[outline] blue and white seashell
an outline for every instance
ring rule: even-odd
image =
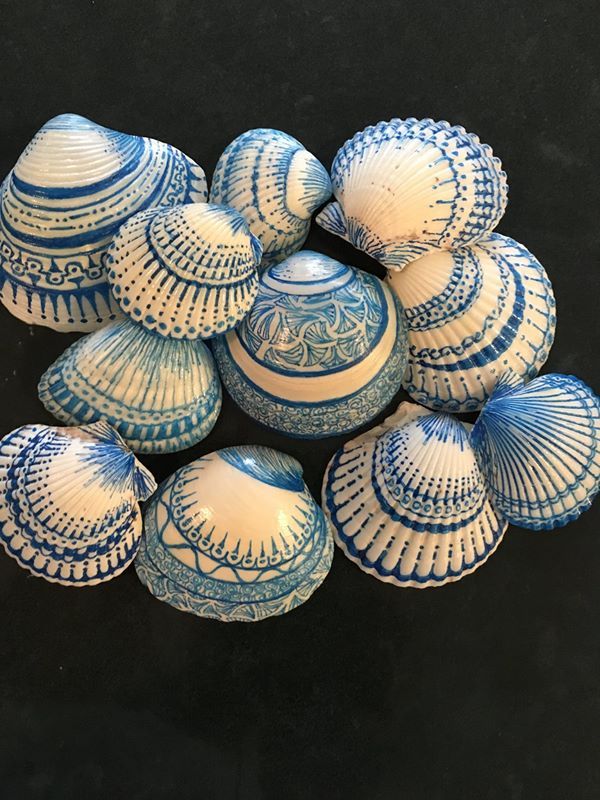
[[[475,244],[452,251],[434,251],[412,262],[404,270],[388,272],[389,283],[402,302],[407,320],[409,347],[408,365],[403,385],[415,401],[434,409],[453,412],[478,410],[489,396],[500,376],[508,369],[525,378],[533,378],[546,360],[553,341],[556,321],[553,291],[544,268],[525,247],[502,235],[492,234]]]
[[[153,595],[178,609],[218,620],[251,622],[288,612],[308,599],[326,577],[332,563],[333,541],[323,513],[310,494],[302,478],[302,468],[294,458],[265,447],[241,446],[217,451],[201,458],[180,469],[161,485],[145,512],[145,537],[135,562],[136,573]]]
[[[120,315],[110,293],[103,261],[106,249],[122,223],[135,213],[153,206],[205,201],[207,197],[205,174],[198,165],[174,147],[155,140],[116,132],[76,115],[63,114],[47,122],[28,145],[0,189],[0,298],[11,313],[28,323],[44,325],[59,331],[89,331]]]
[[[301,248],[308,235],[312,215],[331,195],[331,183],[327,171],[318,160],[290,135],[274,129],[255,129],[238,136],[224,151],[215,168],[210,195],[211,202],[219,203],[233,207],[243,215],[252,231],[263,244],[263,267],[278,263]]]
[[[163,453],[185,449],[205,438],[213,428],[221,408],[221,388],[213,358],[204,342],[163,338],[146,330],[128,319],[114,322],[73,343],[42,376],[38,389],[41,402],[56,418],[68,424],[81,424],[101,419],[108,421],[120,434],[134,451],[146,453]]]
[[[365,424],[383,410],[400,387],[407,360],[407,338],[401,306],[390,290],[376,277],[312,251],[302,251],[261,273],[257,298],[249,314],[236,329],[214,340],[213,351],[224,383],[236,403],[250,416],[269,427],[292,436],[314,438],[345,433]]]
[[[536,530],[547,530],[562,526],[574,520],[590,506],[600,487],[600,400],[578,377],[556,374],[543,375],[525,385],[509,372],[499,383],[497,389],[483,408],[471,432],[471,438],[481,466],[491,488],[493,501],[498,511],[510,522],[521,527]]]
[[[67,586],[88,586],[112,579],[125,570],[136,554],[142,534],[142,518],[138,502],[149,497],[156,488],[153,476],[136,459],[116,432],[102,421],[79,428],[58,428],[41,425],[28,425],[17,429],[0,440],[0,542],[7,553],[32,574]]]
[[[317,223],[327,230],[347,240],[391,269],[401,269],[413,260],[436,248],[453,249],[471,244],[489,233],[497,224],[504,212],[507,200],[506,176],[489,146],[482,144],[476,136],[446,122],[410,119],[379,123],[356,134],[338,151],[332,166],[332,182],[335,199],[317,217]]]
[[[467,427],[450,415],[428,411],[412,403],[402,403],[396,412],[381,425],[345,444],[333,457],[326,471],[323,486],[323,508],[333,528],[336,541],[346,555],[364,571],[382,581],[396,585],[420,588],[438,586],[458,580],[481,566],[495,550],[503,537],[507,524],[494,510],[486,484],[470,444]]]
[[[108,276],[114,296],[124,313],[145,327],[163,336],[192,339],[209,338],[217,333],[223,333],[235,325],[250,309],[258,289],[258,268],[262,249],[259,241],[249,230],[242,216],[233,209],[205,203],[197,203],[168,208],[155,208],[137,214],[120,229],[107,253]]]

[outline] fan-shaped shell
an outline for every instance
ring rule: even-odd
[[[240,135],[225,150],[219,159],[213,177],[210,196],[211,202],[232,206],[243,215],[252,231],[260,240],[263,246],[263,266],[278,263],[301,248],[308,235],[312,213],[331,196],[331,185],[328,173],[319,161],[294,138],[283,132],[271,129],[255,129]]]
[[[121,224],[135,213],[152,206],[205,201],[207,196],[204,172],[198,165],[174,147],[155,140],[112,131],[76,115],[64,114],[51,120],[42,127],[26,148],[0,189],[0,273],[2,280],[0,299],[12,314],[29,323],[44,325],[60,331],[89,331],[120,315],[110,293],[103,261],[104,253]]]
[[[174,340],[161,337],[126,319],[110,324],[72,344],[43,375],[38,388],[41,401],[56,418],[68,424],[83,423],[101,419],[106,419],[135,451],[147,453],[171,452],[189,447],[207,436],[216,422],[221,406],[221,389],[213,359],[203,341]]]
[[[406,364],[407,344],[402,309],[391,291],[376,277],[312,251],[301,251],[278,265],[267,268],[260,277],[258,296],[249,314],[236,329],[214,340],[213,350],[223,381],[236,403],[253,418],[274,429],[291,435],[310,438],[339,434],[352,430],[373,418],[386,406],[400,386]]]
[[[265,447],[244,446],[228,448],[209,454],[178,470],[162,485],[145,511],[145,538],[135,562],[136,571],[141,580],[155,596],[181,610],[225,621],[254,621],[287,612],[307,600],[326,577],[332,561],[333,541],[322,511],[313,499],[303,481],[301,465],[291,457]]]
[[[476,244],[453,251],[434,251],[412,262],[404,270],[387,273],[389,282],[403,304],[407,322],[409,346],[408,365],[403,385],[414,400],[434,409],[453,412],[480,409],[500,377],[507,369],[527,378],[534,377],[546,360],[553,341],[556,321],[554,299],[550,282],[543,267],[525,247],[500,234],[492,234]]]
[[[505,210],[507,195],[506,175],[488,145],[481,144],[476,136],[446,122],[410,119],[381,122],[358,133],[338,151],[332,166],[332,185],[336,201],[328,205],[317,217],[317,223],[334,234],[341,236],[391,269],[401,269],[411,261],[435,248],[452,249],[473,243],[491,231],[497,224]]]
[[[142,532],[142,522],[138,501],[145,499],[157,488],[153,477],[136,459],[116,432],[103,421],[80,428],[57,428],[40,425],[28,425],[15,430],[0,441],[0,541],[7,553],[33,574],[50,581],[72,586],[94,585],[117,576],[131,563],[139,545]]]
[[[437,586],[459,579],[478,568],[498,546],[507,525],[495,512],[464,425],[448,414],[431,412],[411,403],[402,403],[397,412],[382,425],[347,443],[332,457],[323,483],[323,507],[332,525],[336,541],[347,556],[366,572],[381,580],[398,586],[423,587]]]

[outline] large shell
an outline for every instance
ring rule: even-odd
[[[205,201],[207,196],[204,172],[198,165],[174,147],[155,140],[112,131],[76,115],[64,114],[51,120],[42,127],[26,148],[0,189],[0,252],[1,300],[11,313],[28,323],[44,325],[59,331],[90,331],[119,314],[110,293],[103,261],[105,251],[121,224],[135,213],[152,206]]]
[[[110,324],[72,344],[43,375],[38,386],[41,401],[56,418],[68,424],[79,424],[105,418],[116,429],[133,450],[146,453],[161,453],[184,449],[203,439],[214,426],[221,407],[221,388],[212,356],[203,341],[174,340],[161,337],[126,319]]]
[[[412,403],[402,403],[396,412],[382,425],[345,444],[334,456],[328,467],[323,483],[323,507],[332,525],[336,541],[347,556],[366,572],[381,580],[398,586],[431,587],[458,580],[481,566],[497,547],[508,525],[494,511],[485,482],[470,444],[466,427],[452,416],[428,411]]]
[[[501,375],[508,369],[525,378],[534,377],[546,360],[553,341],[556,321],[554,299],[550,282],[543,267],[525,247],[500,234],[492,234],[476,244],[453,251],[435,251],[414,261],[403,270],[388,272],[388,280],[403,304],[407,322],[409,345],[408,365],[403,385],[414,400],[436,410],[469,411],[481,408]]]
[[[488,145],[481,144],[476,136],[446,122],[410,119],[381,122],[358,133],[338,151],[332,166],[333,191],[337,201],[328,205],[317,217],[317,223],[334,234],[341,236],[391,269],[401,269],[411,261],[435,248],[451,249],[473,243],[493,229],[504,212],[507,200],[506,175]]]
[[[249,230],[242,216],[231,208],[204,203],[167,208],[150,209],[135,216],[120,229],[107,253],[107,269],[114,296],[124,313],[160,335],[176,338],[209,338],[217,333],[223,333],[235,325],[250,309],[258,288],[257,270],[262,249],[259,241]]]
[[[157,488],[153,477],[136,459],[116,432],[103,421],[80,428],[58,428],[41,425],[28,425],[15,430],[0,441],[0,541],[7,553],[32,573],[49,581],[71,586],[87,586],[109,580],[122,572],[133,560],[141,540],[142,522],[138,501],[146,499]]]
[[[181,610],[224,621],[256,621],[286,612],[306,601],[326,577],[332,561],[333,541],[322,511],[313,499],[302,479],[302,468],[295,459],[266,447],[242,446],[218,451],[205,456],[178,470],[162,485],[145,511],[145,537],[135,562],[138,576],[155,596]]]
[[[472,430],[471,437],[483,471],[492,490],[495,507],[513,524],[535,530],[546,530],[562,526],[575,519],[590,506],[600,486],[600,401],[588,386],[573,376],[550,374],[539,377],[524,385],[508,373],[483,408]]]
[[[391,291],[376,277],[312,251],[303,251],[261,273],[257,298],[249,314],[236,329],[214,340],[213,349],[222,378],[229,392],[240,407],[253,418],[274,429],[295,436],[313,438],[348,432],[369,421],[383,409],[400,387],[407,357],[407,341],[401,306]]]
[[[294,138],[283,132],[271,129],[255,129],[240,135],[225,149],[215,168],[210,195],[211,202],[228,205],[238,210],[245,218],[250,228],[263,244],[263,266],[277,263],[300,249],[308,236],[311,216],[331,195],[331,185],[328,173],[319,161]]]

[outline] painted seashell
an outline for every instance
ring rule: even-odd
[[[472,430],[471,439],[492,491],[493,501],[498,511],[510,522],[521,527],[536,530],[547,530],[562,526],[575,519],[590,506],[600,486],[600,400],[582,381],[572,376],[553,374],[543,375],[525,385],[509,373],[499,383],[495,392],[483,408]]]
[[[120,314],[111,296],[103,261],[105,252],[117,230],[130,216],[149,207],[203,201],[207,198],[205,174],[198,165],[174,147],[152,139],[116,132],[74,114],[63,114],[47,122],[33,138],[0,189],[0,299],[10,312],[27,323],[47,326],[59,331],[91,331]]]
[[[221,388],[213,359],[207,347],[202,341],[176,340],[161,337],[126,319],[114,322],[74,343],[49,368],[41,378],[38,389],[41,402],[56,418],[68,424],[81,424],[101,419],[108,421],[120,434],[134,451],[146,453],[163,453],[185,449],[205,438],[213,428],[221,408]]]
[[[148,329],[167,337],[192,339],[205,338],[224,332],[237,324],[250,309],[258,289],[258,268],[262,249],[259,241],[249,230],[242,216],[232,209],[205,203],[198,203],[169,208],[154,208],[137,214],[120,229],[107,253],[108,278],[115,298],[125,314]]]
[[[79,428],[59,428],[42,425],[26,425],[11,432],[0,441],[0,542],[9,556],[34,575],[67,586],[89,586],[112,579],[124,571],[134,558],[142,537],[142,518],[138,502],[149,497],[156,488],[154,478],[146,468],[136,460],[119,435],[107,423],[99,422]]]
[[[333,541],[323,513],[310,494],[303,480],[301,465],[288,455],[261,446],[240,446],[217,451],[201,458],[178,470],[162,485],[144,512],[145,536],[135,562],[136,573],[153,595],[178,609],[218,620],[251,622],[288,612],[307,600],[325,579],[332,563]]]
[[[407,322],[409,346],[408,366],[404,379],[404,387],[415,401],[434,409],[454,412],[480,409],[489,396],[500,376],[508,369],[525,378],[533,378],[547,359],[553,341],[556,321],[555,303],[550,282],[543,267],[526,248],[509,238],[498,234],[492,234],[475,244],[453,251],[434,251],[412,262],[403,271],[388,272],[388,281],[403,303]]]
[[[308,236],[312,214],[331,196],[331,184],[329,176],[322,164],[295,139],[287,134],[274,129],[255,129],[240,135],[225,150],[219,159],[214,172],[210,195],[211,202],[232,206],[243,215],[252,231],[263,244],[263,267],[277,263],[300,249]]]
[[[406,330],[400,303],[390,290],[376,277],[312,251],[302,251],[261,273],[257,298],[249,314],[236,329],[214,340],[213,349],[222,379],[235,402],[251,417],[271,428],[293,436],[314,438],[345,433],[365,424],[383,410],[400,387],[407,357]]]
[[[420,588],[438,586],[458,580],[481,566],[496,549],[508,525],[494,510],[488,489],[470,444],[467,426],[448,414],[429,411],[406,401],[383,424],[347,443],[334,455],[326,471],[323,486],[323,508],[333,528],[336,541],[346,555],[364,571],[382,581],[396,585]]]
[[[478,137],[444,121],[410,119],[381,122],[355,134],[338,152],[332,165],[332,182],[335,199],[317,217],[317,223],[327,230],[345,239],[391,269],[401,269],[415,259],[436,248],[453,249],[471,244],[486,235],[497,225],[505,210],[507,199],[506,176],[489,146],[481,143]]]

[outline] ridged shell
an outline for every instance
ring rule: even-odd
[[[236,329],[214,340],[213,349],[223,381],[234,400],[250,416],[271,428],[293,436],[313,438],[348,432],[369,421],[385,407],[400,387],[407,357],[407,339],[401,306],[390,290],[376,277],[312,251],[302,251],[261,273],[257,298],[249,314]]]
[[[482,468],[491,487],[496,508],[513,524],[535,530],[546,530],[562,526],[575,519],[590,506],[599,488],[600,480],[600,401],[588,386],[573,376],[554,374],[541,376],[524,385],[508,374],[483,408],[470,435]]]
[[[28,425],[17,429],[0,440],[0,541],[7,553],[33,574],[49,581],[71,586],[95,585],[119,575],[133,560],[141,540],[142,522],[138,501],[146,499],[157,488],[153,477],[134,457],[118,434],[105,423],[99,422],[82,428],[58,428],[41,425]]]
[[[108,276],[114,296],[124,313],[147,328],[163,336],[188,339],[209,338],[217,333],[223,333],[235,325],[250,309],[258,288],[258,268],[262,249],[259,241],[249,230],[242,216],[231,208],[204,203],[167,208],[150,209],[135,216],[120,229],[107,253]]]
[[[534,377],[547,359],[553,341],[556,321],[555,303],[550,282],[543,267],[525,247],[500,234],[492,234],[476,244],[453,251],[435,251],[414,261],[403,270],[388,273],[388,281],[403,303],[407,322],[409,345],[408,365],[403,385],[414,400],[434,409],[452,412],[478,410],[489,396],[500,376],[508,369],[525,378]]]
[[[221,406],[221,388],[212,356],[203,341],[173,340],[159,336],[126,319],[110,324],[72,344],[42,376],[38,389],[41,402],[56,418],[68,424],[79,424],[104,418],[116,429],[133,450],[146,453],[162,453],[185,449],[206,437],[216,422]]]
[[[490,232],[497,224],[504,212],[507,200],[506,176],[489,146],[480,143],[478,137],[446,122],[410,119],[381,122],[358,133],[338,151],[332,166],[332,184],[336,201],[325,207],[315,220],[325,229],[344,238],[391,269],[401,269],[413,260],[435,248],[451,249],[471,244]]]
[[[396,412],[380,426],[347,443],[335,454],[328,467],[323,483],[323,507],[332,525],[337,542],[346,555],[364,571],[383,581],[396,585],[420,588],[438,586],[461,578],[481,566],[494,551],[508,526],[494,511],[485,482],[470,444],[466,427],[452,416],[428,411],[412,403],[402,403]]]
[[[319,161],[294,138],[283,132],[271,129],[255,129],[240,135],[225,149],[215,168],[210,195],[211,202],[228,205],[236,209],[243,215],[252,231],[260,240],[263,246],[263,266],[278,263],[301,248],[308,235],[312,213],[331,196],[331,185],[328,173]]]
[[[110,294],[103,259],[105,251],[120,226],[133,214],[153,206],[205,201],[207,197],[205,174],[198,165],[174,147],[155,140],[116,132],[76,115],[65,114],[54,118],[44,125],[26,148],[0,189],[0,298],[11,313],[28,323],[48,326],[59,331],[90,331],[120,314]]]
[[[181,610],[223,621],[255,621],[287,612],[307,600],[323,581],[330,569],[333,553],[333,541],[322,511],[313,499],[304,483],[300,464],[289,456],[264,447],[242,445],[211,453],[178,470],[162,485],[145,511],[145,537],[135,562],[139,578],[155,596]]]

